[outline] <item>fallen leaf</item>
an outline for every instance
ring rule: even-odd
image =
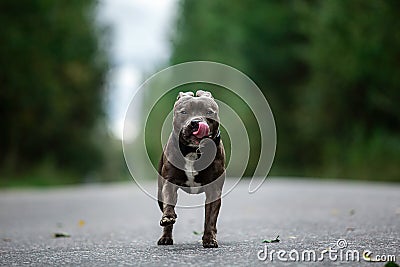
[[[204,233],[202,232],[201,232],[193,231],[194,236],[195,235],[200,235]]]
[[[62,238],[71,237],[71,235],[67,233],[63,232],[57,232],[59,233],[55,233],[53,234],[54,238]]]
[[[351,232],[355,230],[355,228],[353,227],[349,227],[345,229],[347,230],[345,231]]]
[[[83,227],[85,225],[85,221],[83,220],[79,220],[78,225],[80,226],[78,227]]]
[[[262,242],[263,243],[275,243],[280,242],[279,238],[279,234],[275,239],[271,240],[264,239]]]
[[[349,212],[350,216],[353,216],[355,214],[355,210],[353,209],[352,208]]]
[[[388,262],[383,266],[386,267],[398,267],[400,266],[396,263],[392,261]]]

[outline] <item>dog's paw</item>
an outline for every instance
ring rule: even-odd
[[[173,245],[173,241],[172,237],[164,237],[164,236],[160,238],[157,243],[159,245]]]
[[[176,218],[172,217],[163,216],[161,220],[160,221],[160,225],[162,226],[166,226],[174,224],[176,220]]]
[[[215,238],[212,238],[208,239],[203,239],[203,247],[206,248],[218,248],[218,243],[216,239]]]

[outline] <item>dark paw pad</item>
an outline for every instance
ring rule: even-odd
[[[160,221],[160,225],[162,226],[166,226],[174,224],[176,220],[174,217],[165,217],[167,216],[163,217],[162,218]]]
[[[172,237],[162,237],[158,240],[157,244],[160,245],[173,245],[173,241]]]
[[[206,248],[216,248],[218,247],[218,243],[216,239],[205,239],[207,240],[203,240],[203,247]]]

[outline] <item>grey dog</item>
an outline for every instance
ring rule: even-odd
[[[219,128],[219,107],[209,91],[198,90],[195,97],[192,92],[180,92],[173,110],[173,130],[165,147],[158,168],[158,201],[162,214],[160,225],[164,227],[162,236],[158,241],[158,245],[173,245],[172,235],[173,225],[176,220],[175,206],[177,202],[177,190],[181,189],[188,193],[206,193],[204,232],[202,239],[204,248],[214,248],[219,246],[216,237],[217,230],[216,225],[221,205],[221,199],[222,189],[225,178],[225,154]]]

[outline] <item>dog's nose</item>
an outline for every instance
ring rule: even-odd
[[[197,127],[200,121],[201,123],[201,120],[199,119],[193,119],[191,122],[191,126],[193,127]]]

